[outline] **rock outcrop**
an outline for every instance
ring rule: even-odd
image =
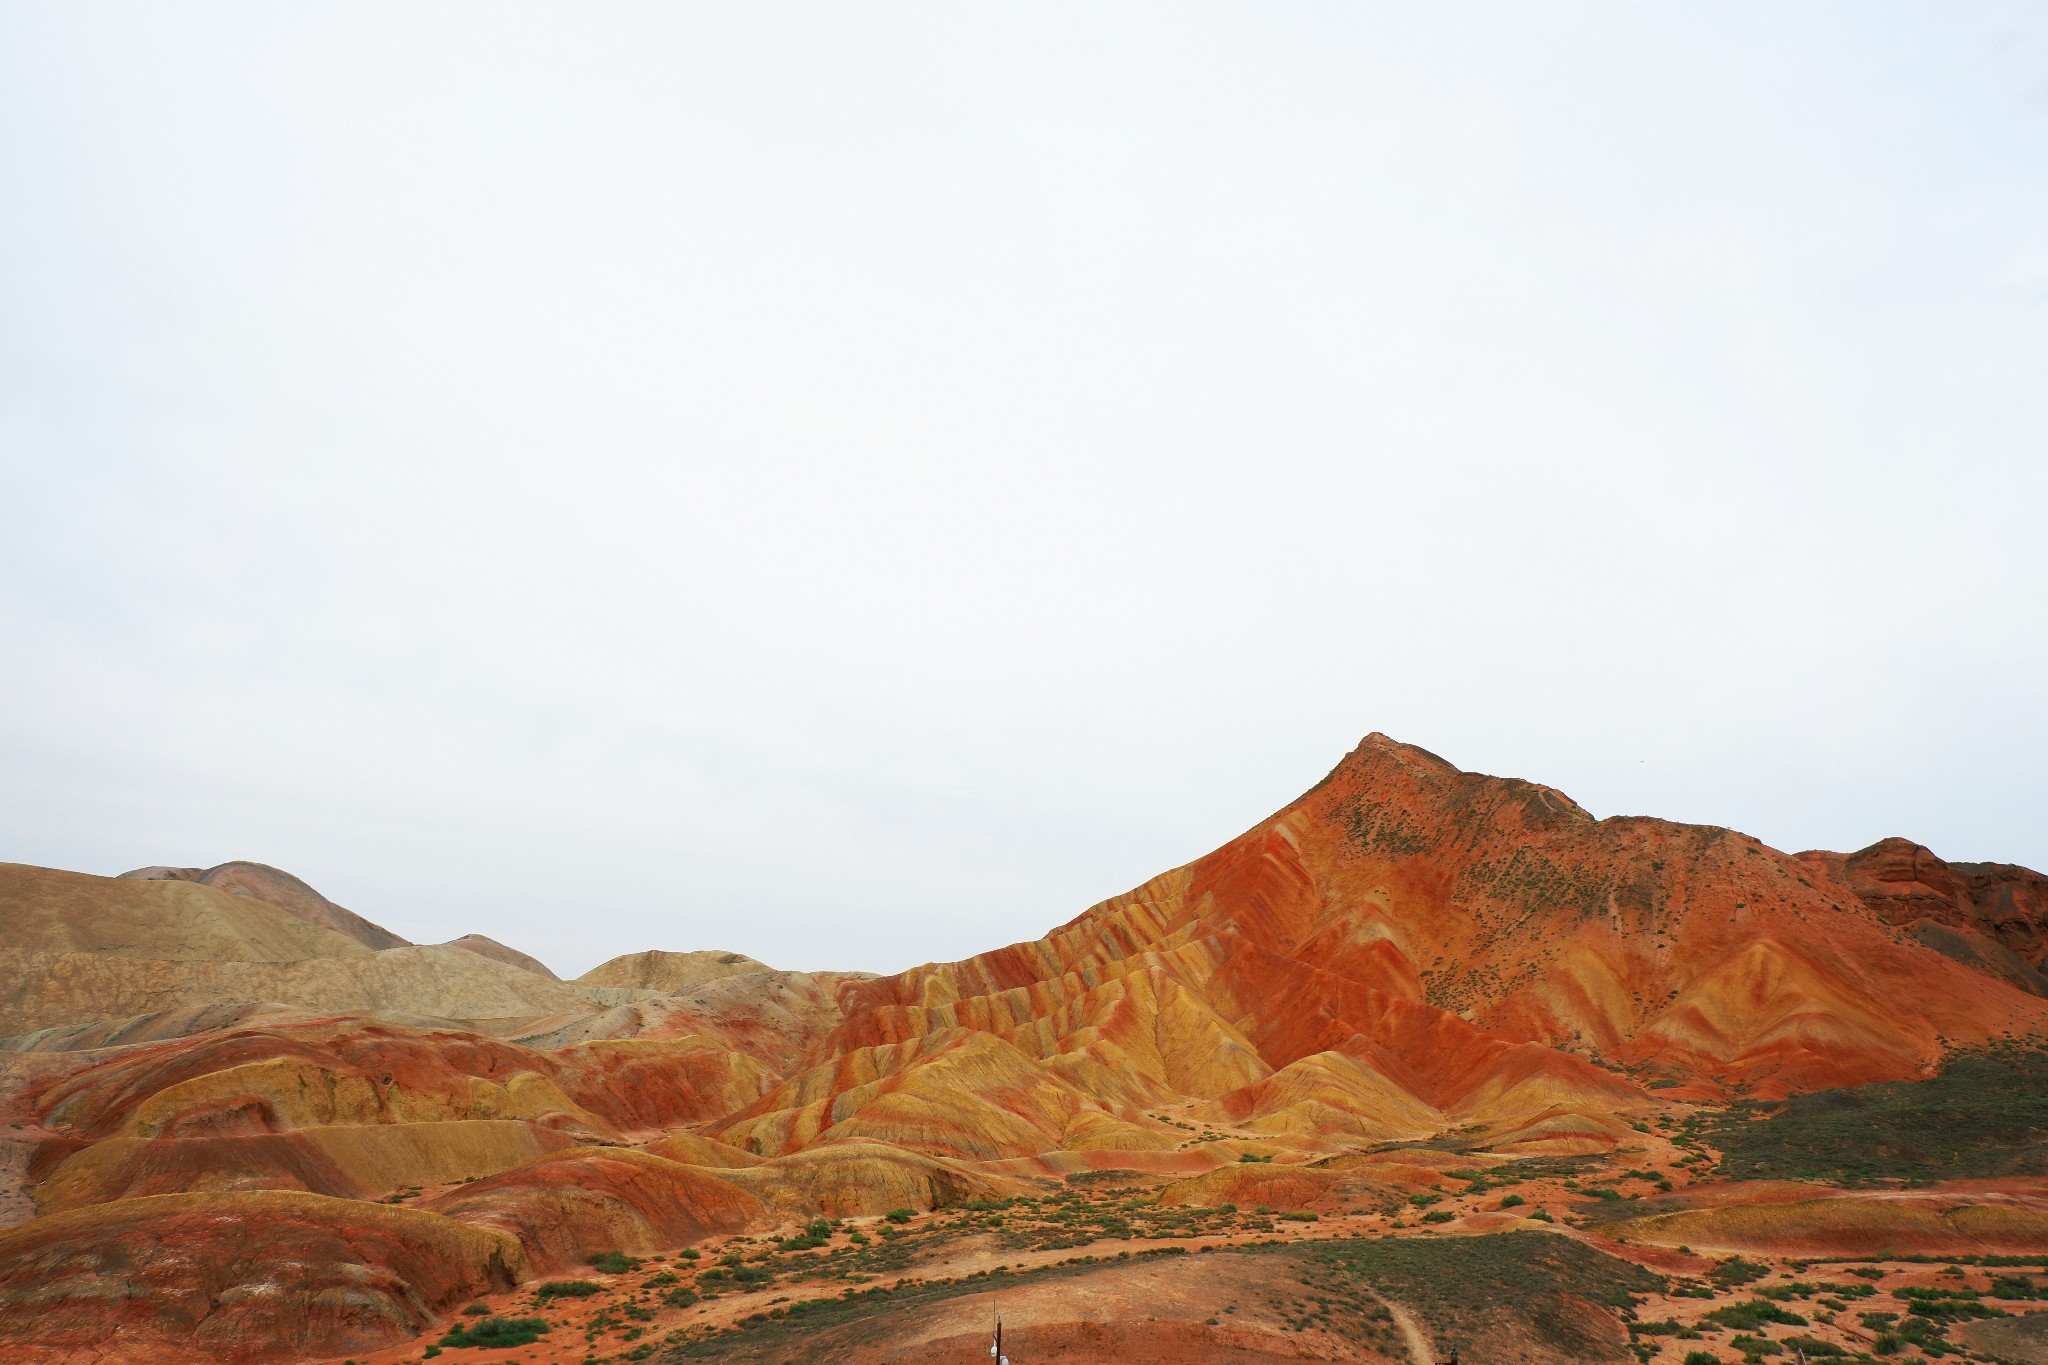
[[[525,1274],[525,1256],[516,1237],[430,1213],[295,1192],[160,1194],[75,1210],[0,1232],[0,1355],[14,1365],[64,1365],[93,1358],[145,1365],[188,1365],[196,1360],[252,1365],[374,1349],[408,1339],[477,1295],[507,1288]]]
[[[2048,957],[2048,876],[2012,865],[1976,863],[1949,864],[1921,845],[1894,836],[1848,855],[1816,851],[1799,854],[1800,861],[1847,889],[1884,922],[1903,929],[1926,946],[2035,995],[2048,995],[2048,977],[2041,970]]]
[[[535,1161],[431,1200],[423,1207],[470,1225],[502,1231],[509,1238],[516,1238],[539,1270],[565,1270],[580,1264],[583,1254],[594,1248],[637,1254],[695,1241],[711,1234],[741,1230],[765,1212],[763,1203],[718,1172],[679,1164],[635,1149],[578,1148]]]

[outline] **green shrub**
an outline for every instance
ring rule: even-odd
[[[638,1268],[640,1264],[639,1260],[614,1250],[608,1250],[591,1254],[587,1258],[587,1264],[602,1273],[613,1274],[623,1274]]]
[[[1270,1164],[1274,1159],[1272,1155],[1256,1155],[1249,1153],[1242,1153],[1238,1159],[1239,1163],[1248,1164]]]
[[[467,1325],[455,1327],[441,1339],[439,1346],[458,1348],[502,1348],[532,1344],[548,1331],[547,1320],[540,1318],[507,1318],[491,1316]]]
[[[1768,1266],[1734,1257],[1720,1262],[1709,1272],[1708,1278],[1723,1288],[1730,1288],[1751,1282],[1768,1274]]]
[[[1509,1194],[1501,1199],[1498,1207],[1504,1209],[1524,1206],[1526,1201],[1523,1196],[1516,1194]]]
[[[469,1316],[487,1316],[490,1312],[489,1306],[481,1302],[475,1302],[463,1309],[463,1314]]]
[[[913,1211],[907,1208],[899,1208],[888,1211],[884,1216],[887,1221],[893,1224],[902,1224],[910,1222],[914,1216]]]
[[[1703,1350],[1694,1350],[1686,1353],[1681,1365],[1720,1365],[1718,1357],[1711,1352]]]
[[[1446,1223],[1454,1220],[1456,1216],[1453,1212],[1445,1210],[1433,1210],[1422,1215],[1421,1221],[1425,1223]]]
[[[662,1301],[667,1307],[678,1308],[689,1307],[699,1301],[699,1296],[689,1287],[680,1287],[669,1291],[663,1295]]]
[[[593,1296],[603,1291],[603,1286],[586,1280],[549,1281],[539,1285],[535,1291],[536,1299],[542,1302],[556,1298],[581,1298]]]
[[[1843,1348],[1835,1344],[1806,1335],[1795,1335],[1784,1339],[1786,1345],[1797,1349],[1810,1359],[1818,1357],[1838,1357],[1848,1354]]]
[[[1277,1216],[1284,1221],[1309,1222],[1319,1221],[1319,1216],[1312,1211],[1284,1211]]]
[[[1807,1326],[1807,1319],[1765,1299],[1753,1299],[1711,1310],[1702,1316],[1738,1331],[1752,1330],[1765,1323],[1776,1323],[1794,1326]]]

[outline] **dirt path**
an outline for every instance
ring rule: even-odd
[[[1429,1340],[1412,1314],[1403,1306],[1388,1302],[1388,1307],[1416,1365],[1436,1365],[1436,1358]]]

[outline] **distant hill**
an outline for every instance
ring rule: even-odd
[[[332,902],[297,877],[265,864],[237,861],[205,869],[156,866],[138,869],[120,875],[127,880],[182,880],[216,888],[229,894],[257,899],[275,905],[302,920],[343,934],[374,950],[410,946],[410,941]]]
[[[767,965],[742,954],[713,950],[686,952],[651,950],[615,957],[577,978],[577,984],[650,990],[665,994],[676,994],[704,982],[730,976],[770,970]]]

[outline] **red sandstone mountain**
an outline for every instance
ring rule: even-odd
[[[1898,839],[1852,854],[1782,854],[1728,830],[1628,817],[1597,820],[1547,786],[1462,772],[1425,751],[1372,735],[1300,800],[1211,854],[1090,909],[1041,939],[882,978],[772,972],[733,954],[639,954],[566,984],[477,950],[368,945],[352,917],[285,873],[173,874],[173,886],[13,868],[0,878],[0,910],[22,957],[8,1017],[36,1048],[6,1063],[0,1173],[42,1217],[0,1234],[0,1343],[26,1360],[66,1360],[100,1310],[117,1319],[133,1360],[188,1359],[195,1286],[152,1267],[146,1247],[160,1240],[199,1260],[278,1219],[301,1248],[287,1268],[245,1266],[269,1304],[324,1301],[343,1242],[379,1291],[342,1319],[223,1319],[204,1344],[208,1360],[283,1360],[401,1341],[481,1287],[560,1267],[592,1244],[645,1251],[743,1227],[988,1197],[1047,1176],[1110,1167],[1184,1178],[1182,1203],[1324,1189],[1355,1168],[1399,1184],[1399,1163],[1356,1164],[1384,1144],[1444,1136],[1501,1158],[1611,1151],[1662,1105],[1919,1076],[1958,1047],[2048,1033],[2040,967],[2048,940],[2048,880],[2018,867],[1948,864]],[[103,1309],[42,1315],[60,1269],[92,1283]],[[366,1202],[408,1187],[439,1187],[401,1217]],[[152,1002],[145,1021],[91,1015],[89,1001]],[[1277,1158],[1281,1166],[1230,1166],[1242,1154]]]
[[[1732,831],[1639,818],[1596,820],[1552,788],[1461,772],[1428,752],[1373,735],[1300,801],[1208,856],[1094,908],[1041,940],[849,987],[839,1003],[846,1017],[810,1067],[741,1115],[723,1136],[761,1151],[790,1150],[831,1135],[874,1137],[987,1158],[1074,1146],[1077,1123],[1104,1146],[1146,1146],[1145,1108],[1186,1098],[1301,1142],[1485,1127],[1502,1147],[1595,1143],[1622,1130],[1615,1116],[1647,1101],[1634,1082],[1599,1064],[1703,1093],[1772,1094],[1918,1075],[1953,1047],[2048,1030],[2048,1007],[1999,965],[1960,962],[1902,930],[1813,855],[1793,859]],[[2015,869],[1982,880],[2017,941],[2039,931],[2037,876]],[[988,1115],[976,1097],[989,1088],[1006,1097]],[[1964,916],[1957,890],[1943,913]]]

